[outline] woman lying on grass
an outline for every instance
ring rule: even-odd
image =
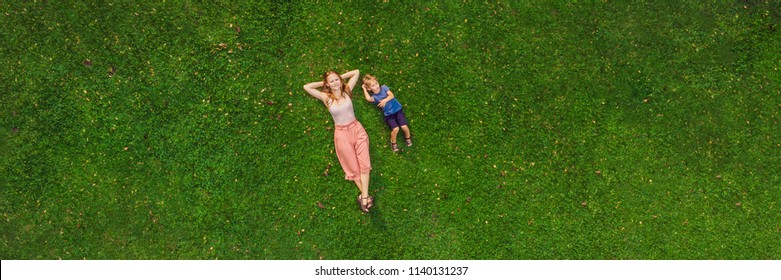
[[[373,197],[369,196],[369,183],[371,166],[370,161],[368,136],[363,126],[355,117],[352,100],[352,91],[359,78],[359,69],[340,75],[333,71],[326,72],[323,76],[323,81],[309,83],[303,86],[306,92],[323,102],[331,114],[335,123],[334,141],[337,157],[345,173],[345,179],[354,181],[361,193],[356,200],[362,212],[368,212],[373,205]],[[344,84],[344,78],[349,78],[348,84]]]

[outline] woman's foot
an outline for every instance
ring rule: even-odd
[[[369,197],[362,197],[362,195],[359,195],[356,199],[356,201],[358,204],[361,211],[368,213],[369,211],[369,207],[370,207],[368,203],[366,203]]]
[[[398,152],[399,150],[397,143],[395,143],[391,142],[390,145],[391,143],[391,148],[393,152]]]

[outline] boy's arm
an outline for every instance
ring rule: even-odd
[[[390,89],[387,91],[388,95],[387,98],[384,99],[386,102],[391,100],[395,97],[392,91]]]
[[[341,75],[343,79],[348,79],[349,77],[348,85],[351,91],[353,89],[357,82],[359,78],[360,73],[358,69],[347,72]]]
[[[384,107],[386,103],[394,98],[396,98],[395,97],[391,90],[387,90],[388,96],[380,101],[378,105],[379,107],[384,108]]]
[[[362,85],[362,89],[363,89],[364,96],[367,102],[375,102],[375,99],[369,95],[367,89],[365,85]]]

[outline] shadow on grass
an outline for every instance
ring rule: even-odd
[[[374,196],[374,204],[369,213],[368,212],[368,216],[372,225],[377,229],[387,234],[387,224],[384,218],[382,208],[382,198],[385,191],[385,187],[387,183],[385,179],[381,177],[377,178],[372,178],[375,186],[384,186],[377,189],[373,196]]]

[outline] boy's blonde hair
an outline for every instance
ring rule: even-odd
[[[362,79],[363,84],[368,86],[369,84],[370,86],[371,81],[377,81],[376,77],[370,74],[365,74]]]

